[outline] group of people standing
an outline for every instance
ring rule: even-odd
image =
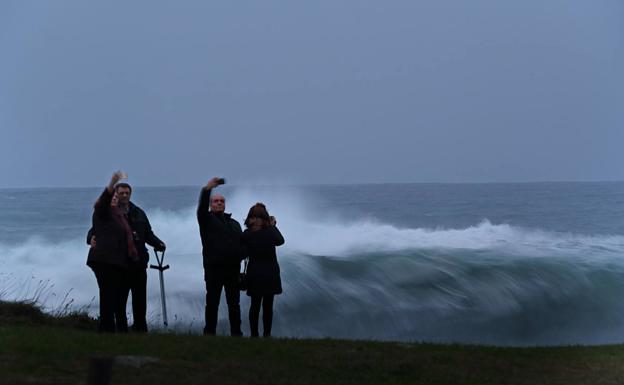
[[[276,225],[275,217],[270,216],[264,204],[257,203],[251,207],[244,222],[246,229],[242,231],[240,224],[225,212],[225,197],[211,191],[224,182],[223,178],[214,177],[202,189],[197,210],[197,218],[201,237],[206,298],[204,334],[215,336],[221,292],[225,289],[231,336],[242,336],[240,304],[240,271],[241,261],[245,261],[247,295],[251,297],[249,320],[252,337],[259,337],[259,317],[261,307],[263,312],[263,336],[267,337],[271,335],[274,296],[282,293],[280,273],[275,248],[285,242]],[[153,232],[144,211],[130,201],[132,187],[126,183],[119,182],[127,176],[121,172],[115,172],[107,186],[95,203],[92,224],[87,236],[87,242],[90,246],[87,264],[94,272],[98,284],[100,309],[99,330],[103,332],[128,332],[126,309],[128,295],[132,291],[133,331],[147,332],[146,311],[146,300],[147,268],[149,256],[145,244],[151,245],[156,251],[165,251],[166,245]]]

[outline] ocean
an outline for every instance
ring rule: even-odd
[[[273,336],[484,344],[514,346],[624,343],[624,182],[599,183],[402,184],[279,186],[225,186],[219,189],[227,197],[226,208],[241,224],[250,206],[261,200],[275,217],[287,243],[277,249],[285,293],[276,297]],[[85,263],[88,250],[86,238],[94,202],[101,188],[40,189],[0,189],[0,300],[35,300],[50,313],[79,308],[97,316],[97,288],[95,277]],[[205,300],[200,239],[195,213],[200,187],[196,187],[135,187],[131,199],[146,211],[155,233],[167,243],[165,282],[170,330],[179,333],[201,333]],[[148,320],[152,329],[162,328],[158,273],[150,269],[148,277]],[[217,334],[228,334],[227,309],[222,297]],[[242,292],[243,333],[249,334],[247,315],[250,300]]]

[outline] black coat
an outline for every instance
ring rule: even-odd
[[[134,244],[139,256],[139,261],[132,263],[133,267],[147,268],[149,257],[149,253],[145,245],[146,243],[151,246],[159,250],[162,242],[153,232],[149,221],[144,211],[133,203],[129,201],[129,207],[127,216],[128,222],[133,232]],[[92,226],[87,235],[87,243],[90,244],[92,235],[96,235],[96,247],[99,246],[99,236],[96,234]]]
[[[277,227],[270,226],[254,232],[248,229],[243,233],[243,243],[249,259],[247,270],[247,279],[248,287],[247,294],[250,296],[258,296],[276,294],[282,294],[282,289],[279,265],[277,261],[276,250],[276,246],[284,245],[284,239]]]
[[[210,195],[211,190],[202,189],[197,212],[197,216],[203,249],[202,250],[204,269],[216,266],[220,267],[227,266],[234,268],[240,266],[240,262],[244,257],[244,255],[241,241],[242,231],[240,224],[235,220],[231,218],[231,214],[224,213],[220,214],[216,214],[209,210]]]
[[[93,232],[96,236],[97,247],[90,248],[87,260],[87,265],[91,267],[97,264],[103,264],[127,267],[129,260],[127,233],[123,225],[116,220],[112,214],[110,205],[113,194],[109,193],[106,188],[94,206],[94,212],[92,218],[92,228]]]

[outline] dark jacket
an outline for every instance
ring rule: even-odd
[[[202,189],[197,212],[197,216],[202,244],[203,264],[204,268],[229,266],[233,267],[240,267],[240,261],[244,258],[241,240],[242,232],[240,224],[235,220],[231,218],[231,214],[226,213],[218,214],[209,211],[209,206],[211,190]]]
[[[144,211],[133,203],[129,201],[129,208],[127,218],[133,233],[134,244],[139,256],[139,261],[131,263],[131,267],[147,268],[149,257],[149,253],[145,245],[146,243],[160,251],[160,246],[163,242],[153,233],[150,223]],[[92,227],[87,234],[87,244],[90,244],[92,235],[95,235],[94,229]],[[98,248],[99,245],[99,236],[96,235],[96,242]]]
[[[247,279],[248,287],[247,294],[250,296],[258,296],[276,294],[281,294],[282,290],[280,274],[280,269],[277,261],[276,250],[276,246],[284,245],[284,239],[277,227],[271,226],[255,231],[247,229],[243,234],[243,243],[249,259],[247,270]]]
[[[127,267],[129,261],[128,242],[126,229],[116,220],[112,214],[110,205],[113,194],[109,193],[106,188],[94,206],[94,212],[92,218],[92,230],[96,237],[97,247],[89,249],[87,261],[87,265],[91,267],[97,264],[103,264]]]

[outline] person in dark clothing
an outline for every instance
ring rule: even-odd
[[[249,259],[247,270],[247,295],[251,297],[251,304],[249,312],[249,320],[252,337],[259,337],[258,327],[260,310],[262,306],[263,314],[263,337],[270,337],[272,325],[274,296],[282,293],[282,289],[279,265],[277,261],[276,246],[284,245],[284,239],[277,227],[275,218],[269,215],[264,204],[258,203],[250,208],[245,222],[246,228],[242,237],[244,247]]]
[[[92,224],[93,233],[98,235],[98,246],[90,248],[86,264],[93,270],[96,277],[99,289],[99,303],[100,307],[99,332],[127,332],[128,328],[125,309],[127,298],[124,289],[124,278],[126,269],[131,261],[138,261],[138,254],[132,239],[132,230],[118,206],[117,198],[114,193],[114,185],[126,175],[119,171],[114,173],[108,185],[95,203]]]
[[[240,263],[243,258],[243,252],[241,242],[242,229],[237,221],[231,218],[231,214],[225,213],[225,198],[219,194],[211,194],[212,189],[219,185],[224,183],[224,179],[214,177],[202,189],[197,210],[197,216],[202,244],[204,275],[206,290],[205,325],[204,334],[215,336],[218,316],[218,310],[222,289],[225,288],[230,326],[230,332],[232,336],[242,336],[240,309],[240,292],[238,283],[240,268]]]
[[[118,183],[115,187],[115,194],[117,198],[117,206],[125,216],[132,230],[134,244],[139,256],[137,261],[130,262],[125,274],[124,287],[126,302],[130,291],[132,294],[132,309],[134,322],[131,329],[136,332],[147,332],[146,308],[147,296],[146,290],[147,284],[147,269],[149,258],[149,254],[145,245],[146,243],[158,251],[164,251],[166,247],[165,243],[158,238],[153,232],[149,221],[144,211],[139,207],[130,201],[132,190],[131,186],[126,183]],[[96,237],[91,229],[88,234],[87,240],[93,247],[97,247]]]

